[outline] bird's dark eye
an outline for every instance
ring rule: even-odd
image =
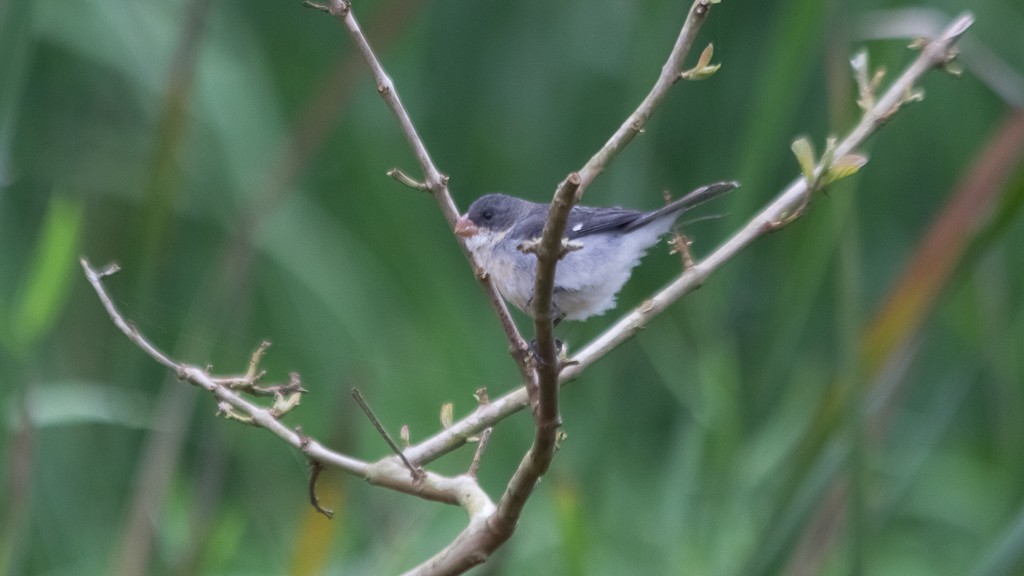
[[[493,215],[493,212],[489,210],[486,210],[482,212],[481,216],[484,220],[488,220],[492,219]]]

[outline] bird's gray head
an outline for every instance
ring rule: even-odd
[[[477,199],[469,208],[466,214],[459,219],[455,231],[458,235],[469,238],[482,231],[503,231],[509,229],[520,220],[533,205],[532,203],[513,197],[501,194],[488,194]]]

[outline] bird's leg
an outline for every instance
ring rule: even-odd
[[[559,308],[556,301],[552,299],[551,311],[552,323],[552,330],[559,325],[566,315]],[[540,358],[537,352],[536,343],[536,339],[530,339],[529,344],[531,352],[536,361],[541,362]],[[556,356],[560,356],[563,351],[564,344],[561,340],[555,339]],[[526,304],[526,310],[532,310],[532,295]],[[560,289],[556,287],[555,292],[557,293]]]

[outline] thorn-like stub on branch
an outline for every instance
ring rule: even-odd
[[[96,272],[96,276],[98,279],[102,279],[106,277],[111,276],[121,271],[120,265],[115,262],[111,262],[104,267],[100,270]]]
[[[560,449],[562,443],[567,440],[569,436],[568,433],[561,429],[559,429],[556,434],[555,439],[555,449],[556,451]],[[561,425],[561,422],[558,423]]]
[[[699,0],[694,7],[694,13],[698,16],[706,16],[710,9],[711,5],[717,4],[721,2],[721,0]]]
[[[250,416],[236,411],[227,401],[222,401],[217,403],[217,410],[216,415],[221,416],[228,420],[234,420],[244,424],[258,426],[254,419]]]
[[[295,426],[293,430],[298,437],[299,441],[299,447],[304,453],[308,453],[308,450],[311,444],[312,440],[309,436],[305,434],[301,426]]]
[[[489,404],[489,398],[488,393],[486,387],[482,387],[477,389],[474,393],[474,397],[477,401],[480,406],[483,406]]]
[[[317,485],[319,477],[325,467],[320,461],[310,459],[310,464],[311,472],[309,482],[309,494],[310,502],[314,509],[329,519],[333,519],[334,515],[333,511],[323,507],[320,503],[317,491]]]
[[[479,441],[467,473],[471,478],[476,478],[482,459],[484,453],[488,445],[490,437],[492,433],[492,428],[489,427],[484,430],[479,437]]]
[[[259,363],[272,343],[268,340],[262,340],[252,355],[244,378],[250,385],[254,385],[256,382],[260,381],[265,374],[265,371],[259,371]]]
[[[410,429],[408,425],[404,424],[400,429],[400,438],[403,444],[403,448],[409,448],[411,444],[410,443]]]
[[[275,399],[273,404],[269,411],[272,416],[276,419],[280,419],[300,404],[302,392],[305,390],[302,390],[285,395],[283,394],[275,394]]]
[[[673,229],[671,239],[667,242],[670,247],[670,255],[679,254],[682,262],[683,269],[687,270],[693,267],[695,263],[690,247],[692,243],[688,237]]]
[[[337,17],[346,15],[350,9],[350,4],[349,0],[331,0],[326,4],[310,1],[312,0],[303,0],[303,6],[325,12],[333,16]]]

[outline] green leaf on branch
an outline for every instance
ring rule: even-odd
[[[862,167],[866,164],[868,160],[866,156],[858,154],[849,154],[835,161],[826,172],[821,179],[820,186],[825,186],[854,174]]]
[[[813,146],[808,137],[801,137],[793,141],[791,148],[797,160],[804,178],[806,180],[809,190],[813,189],[815,168],[816,161]]]

